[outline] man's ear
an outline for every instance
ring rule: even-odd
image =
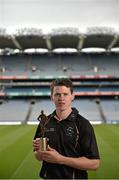
[[[53,102],[53,98],[51,94],[50,98]]]
[[[75,93],[72,93],[72,101],[73,101],[75,97]]]

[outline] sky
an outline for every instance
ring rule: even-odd
[[[13,31],[17,28],[32,27],[37,27],[45,30],[48,31],[53,28],[58,27],[78,27],[80,31],[84,31],[87,27],[98,26],[114,27],[118,32],[119,28],[119,0],[0,0],[0,27],[7,28],[7,29],[12,32]]]

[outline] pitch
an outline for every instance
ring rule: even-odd
[[[0,128],[0,179],[39,179],[39,170],[41,166],[40,162],[36,161],[32,150],[32,140],[36,129],[36,125],[1,125]],[[89,179],[119,179],[119,129],[119,125],[111,125],[103,124],[101,125],[95,125],[94,127],[98,144],[101,158],[101,165],[98,171],[89,171]]]

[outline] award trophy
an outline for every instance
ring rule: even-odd
[[[41,113],[38,118],[38,121],[40,121],[40,128],[41,132],[40,143],[40,150],[43,151],[47,150],[47,138],[45,137],[45,133],[46,127],[45,127],[48,121],[48,117],[45,115],[43,110],[42,109]]]

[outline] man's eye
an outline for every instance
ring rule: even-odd
[[[54,95],[57,97],[65,96],[69,95],[66,93],[60,94],[58,93]]]
[[[65,93],[64,92],[64,96],[67,96],[69,94]]]
[[[54,95],[56,96],[61,96],[61,95],[57,93],[57,94]]]

